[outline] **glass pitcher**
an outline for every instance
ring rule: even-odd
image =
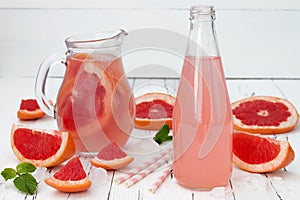
[[[82,155],[96,153],[109,143],[113,142],[121,147],[125,145],[129,137],[133,127],[135,109],[134,98],[123,68],[121,56],[121,47],[124,37],[128,34],[123,30],[103,32],[93,35],[85,35],[69,37],[65,41],[67,48],[67,54],[55,54],[45,59],[40,66],[36,79],[35,91],[38,104],[45,113],[55,118],[59,129],[65,131],[69,131],[73,136],[76,146],[77,152]],[[47,98],[45,94],[45,86],[48,73],[51,67],[58,63],[65,63],[66,68],[64,78],[58,93],[56,104],[52,106]]]

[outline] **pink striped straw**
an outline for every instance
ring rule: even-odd
[[[122,183],[133,176],[141,171],[146,168],[158,161],[160,159],[167,155],[171,154],[172,150],[172,148],[168,148],[164,150],[157,156],[155,156],[150,159],[150,161],[146,161],[142,164],[134,168],[127,172],[126,173],[124,176],[116,178],[114,182],[117,184],[121,184]]]
[[[151,173],[156,169],[163,165],[167,161],[172,157],[172,154],[170,153],[166,155],[159,160],[148,167],[144,169],[140,172],[136,174],[132,177],[127,180],[126,181],[124,184],[127,188],[133,185]]]
[[[148,191],[153,194],[160,186],[165,180],[169,175],[172,169],[171,165],[170,167],[169,165],[168,168],[162,172],[153,184],[149,187]]]

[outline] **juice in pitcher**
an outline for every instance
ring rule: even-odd
[[[134,115],[134,104],[131,90],[123,70],[122,62],[120,58],[113,58],[109,59],[110,55],[99,55],[97,56],[107,57],[107,61],[103,58],[100,60],[94,57],[96,55],[80,54],[74,54],[76,55],[67,57],[66,74],[57,98],[56,111],[56,116],[60,130],[66,130],[71,132],[75,141],[77,150],[81,152],[97,152],[110,142],[115,142],[121,147],[127,142],[132,128],[132,119]]]

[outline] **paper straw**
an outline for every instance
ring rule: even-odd
[[[167,155],[163,157],[159,160],[148,167],[144,169],[140,172],[136,174],[132,177],[127,180],[126,181],[124,184],[126,187],[129,187],[133,185],[142,179],[146,176],[153,172],[153,171],[163,165],[168,160],[172,157],[172,154],[167,154]]]
[[[120,177],[119,177],[113,181],[117,184],[121,184],[122,183],[131,177],[138,173],[144,169],[148,167],[159,160],[160,159],[169,154],[171,154],[172,150],[172,148],[168,148],[164,150],[157,156],[152,157],[149,161],[146,161],[142,164],[134,168],[127,172],[126,173],[124,176]]]
[[[169,175],[172,169],[170,165],[167,169],[162,172],[153,184],[149,187],[148,191],[153,194],[160,186]]]

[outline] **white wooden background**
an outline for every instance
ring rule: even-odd
[[[217,27],[218,39],[227,77],[238,78],[258,77],[263,78],[300,78],[300,56],[298,55],[300,43],[299,37],[300,33],[300,2],[296,0],[289,0],[285,1],[277,0],[272,1],[266,0],[244,0],[240,1],[230,0],[202,0],[150,0],[128,0],[124,1],[114,0],[107,1],[101,0],[69,0],[65,1],[57,0],[31,0],[27,1],[17,0],[0,0],[0,76],[34,76],[41,61],[47,56],[55,52],[65,52],[64,39],[70,35],[95,32],[120,28],[130,31],[142,28],[158,28],[167,29],[184,35],[188,34],[189,23],[188,18],[190,5],[197,4],[212,4],[216,6],[217,12]],[[125,64],[126,69],[130,68],[132,63],[128,60]],[[175,69],[180,73],[180,67]],[[186,48],[182,44],[182,49]]]
[[[64,39],[70,35],[94,32],[119,28],[131,31],[143,28],[157,28],[170,30],[184,35],[188,34],[189,23],[188,18],[190,4],[215,4],[217,12],[217,18],[216,22],[219,44],[224,65],[231,101],[253,95],[272,95],[287,98],[300,110],[300,59],[299,53],[300,39],[300,0],[243,0],[239,1],[233,0],[163,0],[125,0],[121,1],[115,0],[106,1],[102,0],[27,0],[0,0],[0,112],[1,154],[0,158],[1,168],[10,167],[18,163],[10,148],[9,139],[10,127],[13,122],[17,122],[16,113],[21,98],[34,97],[34,79],[40,62],[47,56],[55,52],[65,52]],[[224,191],[216,191],[209,193],[203,193],[184,189],[178,186],[173,179],[169,178],[165,184],[153,195],[146,192],[148,186],[156,175],[150,176],[129,190],[109,183],[120,174],[113,172],[109,173],[105,186],[97,188],[93,187],[88,194],[63,194],[50,189],[42,184],[35,196],[27,196],[16,192],[8,185],[0,184],[0,199],[105,199],[115,200],[119,199],[156,200],[172,198],[183,199],[235,199],[239,200],[258,199],[295,200],[300,198],[300,160],[297,156],[300,152],[299,137],[299,125],[291,133],[277,136],[281,139],[289,139],[296,153],[296,158],[294,162],[284,170],[266,174],[250,174],[234,168],[229,194],[224,195]],[[172,62],[168,56],[153,56],[151,52],[148,52],[154,63],[162,63],[178,72],[173,76],[179,76],[181,64]],[[142,65],[149,65],[149,71],[138,70],[130,76],[144,76],[155,70],[151,69],[152,60],[141,56],[136,56]],[[127,73],[140,66],[134,63],[134,55],[124,61]],[[45,117],[42,121],[32,122],[38,126],[55,127],[55,121]],[[176,79],[166,79],[160,84],[176,90],[177,85]],[[138,87],[144,83],[139,79],[130,79],[133,86]],[[55,93],[49,95],[55,98]]]

